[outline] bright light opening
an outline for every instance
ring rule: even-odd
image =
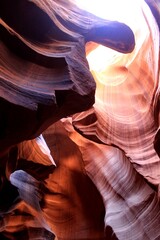
[[[134,9],[132,8],[135,8],[137,0],[132,1],[130,0],[75,0],[78,7],[79,7],[95,15],[108,20],[123,21],[121,22],[126,21],[133,17],[131,13]]]

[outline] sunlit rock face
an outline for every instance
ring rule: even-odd
[[[160,177],[159,144],[159,28],[160,10],[158,1],[147,0],[147,5],[144,1],[134,0],[114,0],[111,5],[108,0],[99,2],[100,10],[95,12],[99,6],[88,1],[83,2],[73,1],[34,0],[30,1],[24,0],[0,0],[0,7],[0,162],[0,239],[25,240],[45,239],[72,240],[137,240],[160,239],[159,225],[160,221],[159,188]]]
[[[158,156],[154,149],[153,143],[158,126],[154,113],[157,102],[156,98],[159,93],[159,81],[158,74],[159,68],[158,64],[159,50],[159,32],[154,19],[147,5],[143,6],[144,11],[143,15],[139,8],[136,8],[136,1],[130,7],[127,14],[131,16],[128,23],[133,29],[136,41],[136,45],[134,51],[125,55],[103,47],[99,46],[87,55],[91,71],[95,79],[97,88],[96,87],[95,101],[92,116],[94,111],[95,117],[91,125],[91,120],[84,112],[84,118],[82,113],[78,114],[74,117],[74,126],[86,136],[91,139],[95,137],[104,144],[115,145],[124,150],[126,154],[134,164],[135,168],[152,183],[159,184],[160,161]],[[134,8],[135,15],[132,17],[131,12]],[[91,110],[89,110],[89,117],[91,114]],[[137,21],[134,23],[136,15]],[[145,17],[147,14],[147,22]],[[81,128],[82,121],[82,130]]]
[[[82,10],[77,11],[77,7],[70,3],[70,18],[66,15],[64,3],[60,1],[58,9],[56,1],[49,4],[54,14],[50,13],[46,2],[24,1],[1,1],[0,5],[1,17],[0,21],[1,41],[1,78],[0,101],[2,112],[0,119],[1,127],[1,149],[4,149],[23,140],[37,136],[52,123],[62,118],[87,109],[94,104],[95,82],[92,75],[89,70],[85,54],[85,45],[86,41],[96,41],[121,51],[126,52],[131,51],[134,47],[134,36],[130,28],[126,25],[116,22],[110,22],[99,18]],[[118,37],[114,34],[118,31],[119,33]]]

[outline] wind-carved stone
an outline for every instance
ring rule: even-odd
[[[103,19],[77,7],[73,1],[53,0],[0,0],[0,159],[0,238],[24,240],[44,239],[49,240],[55,237],[60,240],[105,239],[136,240],[158,239],[160,235],[159,227],[160,217],[160,209],[157,196],[159,181],[160,161],[153,144],[155,136],[159,126],[158,117],[152,113],[158,114],[158,102],[159,94],[158,71],[159,33],[158,26],[159,11],[157,2],[146,0],[153,13],[143,1],[130,1],[124,6],[131,14],[131,18],[125,21]],[[103,54],[95,55],[100,53],[102,47]],[[132,8],[133,2],[137,4]]]

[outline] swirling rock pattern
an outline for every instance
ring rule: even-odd
[[[77,7],[73,1],[53,0],[0,0],[0,160],[0,239],[23,240],[41,239],[46,240],[117,240],[160,240],[160,219],[159,186],[160,181],[159,140],[159,36],[160,11],[158,1],[146,0],[147,4],[143,1],[135,0],[122,1],[130,15],[129,20],[123,13],[117,21],[102,19]]]

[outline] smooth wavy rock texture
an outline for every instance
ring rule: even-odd
[[[160,10],[158,0],[118,0],[126,11],[119,11],[119,16],[113,16],[113,20],[109,20],[107,14],[103,18],[78,7],[75,0],[0,0],[0,158],[0,239],[9,240],[160,240],[160,194],[159,190],[160,182],[160,174],[159,83],[159,44]]]

